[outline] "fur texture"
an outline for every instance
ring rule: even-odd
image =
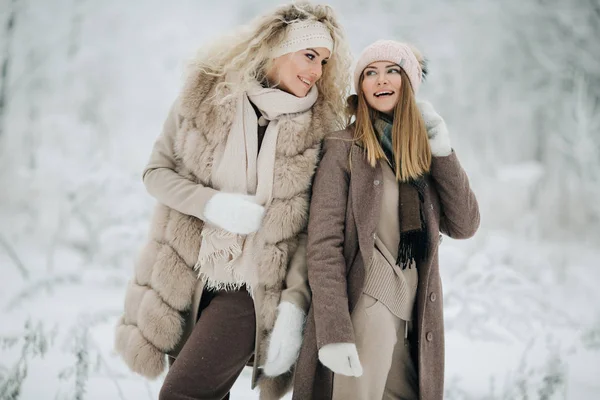
[[[278,315],[271,335],[269,341],[268,353],[265,366],[264,371],[267,376],[277,376],[290,370],[297,358],[302,342],[303,329],[305,318],[305,313],[294,304],[287,302],[282,302],[278,307]]]
[[[151,225],[148,242],[141,252],[135,267],[135,276],[127,291],[124,316],[119,321],[116,333],[116,349],[133,371],[150,378],[156,378],[166,367],[165,354],[179,346],[184,327],[184,314],[190,309],[197,278],[193,268],[197,260],[203,221],[158,204]],[[257,345],[255,363],[262,365],[266,359],[267,340],[273,328],[289,261],[298,245],[298,236],[307,226],[309,194],[312,179],[319,158],[321,142],[326,132],[334,130],[331,108],[319,98],[311,111],[299,117],[281,118],[277,146],[272,204],[265,210],[262,225],[258,232],[255,252],[260,295],[254,297],[257,314]],[[196,70],[187,81],[178,101],[178,125],[173,141],[178,173],[205,186],[211,186],[211,167],[216,153],[222,151],[233,119],[235,103],[234,99],[224,98],[217,106],[212,100],[218,79]],[[263,375],[258,381],[262,399],[280,398],[291,386],[292,372],[272,378]]]

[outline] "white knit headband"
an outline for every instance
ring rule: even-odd
[[[275,58],[285,54],[298,51],[304,49],[322,47],[326,48],[331,52],[333,52],[334,43],[328,28],[325,24],[317,21],[305,21],[292,22],[288,27],[285,38],[281,44],[272,50],[271,57]]]

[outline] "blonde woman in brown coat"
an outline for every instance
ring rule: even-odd
[[[160,399],[229,399],[228,393],[249,360],[253,359],[252,387],[259,385],[262,399],[280,399],[291,387],[292,370],[301,344],[305,316],[310,303],[305,255],[310,187],[325,133],[343,125],[344,96],[348,83],[349,55],[338,20],[330,6],[299,3],[278,7],[200,53],[154,147],[142,179],[148,191],[158,201],[147,242],[135,266],[135,274],[125,295],[125,310],[116,330],[116,349],[132,370],[153,379],[166,370],[167,354],[172,362],[160,393]]]
[[[313,298],[295,377],[294,399],[351,399],[355,400],[406,399],[441,400],[443,396],[444,344],[442,293],[438,262],[438,246],[441,240],[441,232],[455,238],[469,238],[479,227],[478,205],[465,173],[451,147],[445,123],[429,103],[416,103],[415,96],[425,74],[425,63],[419,52],[406,44],[393,41],[379,41],[366,48],[358,61],[355,73],[356,94],[349,98],[350,110],[356,121],[347,128],[326,138],[322,160],[316,173],[311,203],[308,236],[308,275]]]

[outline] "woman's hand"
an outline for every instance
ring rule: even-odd
[[[337,374],[358,377],[364,373],[359,358],[356,346],[354,343],[332,343],[319,348],[318,356],[321,363]]]
[[[207,201],[204,211],[205,220],[227,231],[237,234],[249,234],[257,231],[260,227],[265,210],[264,207],[253,201],[253,196],[245,195],[234,193],[218,192]]]
[[[267,376],[277,376],[289,371],[296,361],[302,343],[305,314],[301,309],[292,303],[288,302],[282,302],[278,307],[278,315],[270,337],[267,355],[267,360],[264,366],[264,371]]]
[[[426,101],[418,101],[417,104],[420,110],[425,123],[431,149],[432,155],[436,157],[442,157],[450,155],[452,151],[450,143],[449,134],[444,120],[434,109],[430,103]]]

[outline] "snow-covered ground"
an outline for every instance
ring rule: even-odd
[[[600,230],[598,200],[600,193],[600,113],[592,100],[599,98],[600,55],[587,19],[587,6],[514,1],[432,2],[341,0],[329,1],[341,15],[355,54],[377,38],[399,38],[417,43],[430,59],[430,75],[420,94],[432,102],[449,124],[452,142],[469,175],[481,205],[482,226],[475,238],[465,241],[444,240],[440,252],[446,320],[446,399],[600,399]],[[162,381],[149,382],[131,373],[113,351],[113,328],[122,308],[125,284],[131,278],[133,261],[145,236],[153,201],[142,186],[140,174],[179,85],[183,63],[196,47],[279,2],[268,0],[212,3],[193,1],[0,0],[0,56],[8,59],[7,100],[0,143],[0,399],[156,399]],[[245,371],[233,389],[233,399],[258,399],[249,388],[250,371]],[[11,36],[6,29],[10,18],[14,21]],[[543,24],[558,23],[554,30]]]
[[[598,257],[600,253],[581,248],[570,249],[576,256],[568,259],[558,245],[531,243],[505,232],[482,231],[472,241],[461,243],[445,239],[441,251],[447,325],[446,349],[447,399],[594,399],[600,397],[600,308]],[[106,265],[84,266],[79,257],[67,253],[57,256],[55,272],[38,272],[26,282],[15,268],[3,268],[3,278],[0,287],[2,311],[2,378],[12,375],[15,386],[23,376],[19,399],[79,398],[84,399],[156,399],[161,381],[149,382],[131,373],[112,350],[115,319],[121,311],[124,285],[129,276],[128,270],[112,269]],[[233,389],[234,398],[245,399],[259,398],[250,389],[250,371],[246,370]],[[6,387],[0,385],[0,393],[7,394]],[[3,266],[11,262],[2,258]]]

